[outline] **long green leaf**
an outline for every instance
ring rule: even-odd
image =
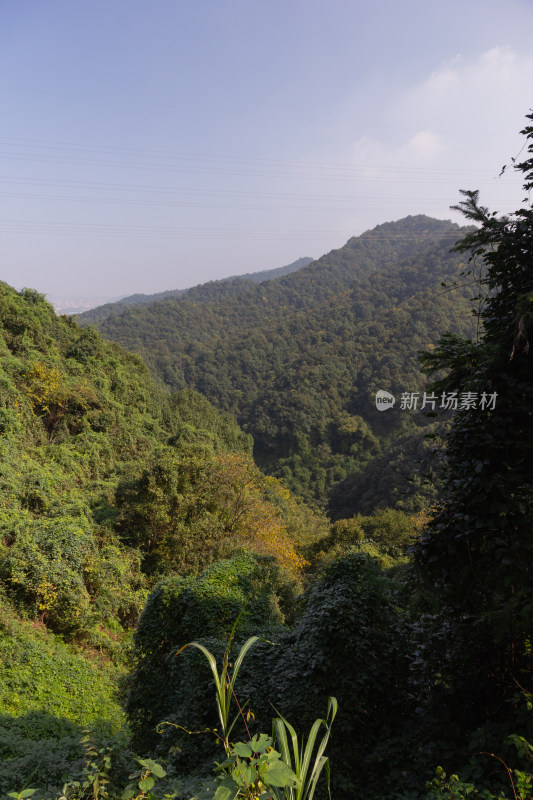
[[[217,690],[217,694],[220,690],[221,684],[217,671],[216,661],[214,657],[210,651],[201,644],[195,641],[186,644],[177,651],[176,655],[178,655],[189,646],[193,646],[197,648],[203,652],[207,659],[211,669]]]
[[[315,767],[312,774],[310,783],[308,787],[308,792],[306,796],[306,800],[312,800],[314,795],[317,783],[323,768],[326,767],[327,772],[328,784],[328,793],[329,791],[329,760],[326,756],[321,756],[319,762],[315,762]]]
[[[291,737],[292,746],[294,757],[294,770],[298,779],[298,785],[296,795],[296,800],[311,800],[315,790],[318,779],[323,768],[326,767],[329,776],[329,763],[327,758],[323,756],[329,739],[332,724],[338,709],[337,699],[331,696],[328,701],[328,709],[326,719],[317,719],[313,724],[306,743],[302,741],[302,749],[299,748],[297,736],[294,729],[282,715],[274,720],[274,728],[283,759],[288,765],[292,767],[290,750],[287,735],[287,730]],[[308,778],[313,752],[319,731],[322,726],[327,728],[319,744],[312,769]],[[294,796],[291,790],[290,798]]]
[[[298,738],[294,728],[292,726],[285,718],[280,715],[280,720],[287,729],[290,735],[293,752],[294,762],[294,770],[298,777],[300,776],[301,763],[299,743],[298,742]]]
[[[274,736],[278,743],[278,745],[281,751],[282,758],[287,765],[292,768],[292,761],[289,747],[284,723],[281,719],[277,718],[273,720],[274,728]]]
[[[298,777],[300,777],[300,771],[301,765],[300,752],[297,734],[291,724],[281,715],[275,722],[275,724],[279,722],[281,726],[286,727],[290,735],[294,759],[294,770]]]
[[[223,735],[227,737],[227,730],[228,704],[224,684],[224,668],[219,678],[217,671],[216,660],[210,651],[200,643],[194,641],[185,645],[178,650],[176,655],[179,655],[187,646],[193,646],[203,652],[207,659],[215,682],[217,707],[219,718],[221,724]]]
[[[252,636],[244,643],[242,647],[234,665],[233,670],[231,682],[231,689],[233,690],[238,673],[241,666],[244,658],[246,654],[253,645],[259,640],[259,636]]]
[[[227,680],[230,649],[237,623],[240,618],[240,614],[233,627],[224,656],[222,670],[218,675],[216,661],[212,653],[203,645],[195,641],[183,646],[177,651],[176,656],[189,646],[193,646],[203,652],[209,664],[215,684],[217,708],[226,750],[229,746],[229,735],[239,717],[240,711],[229,725],[229,714],[237,675],[244,658],[251,647],[259,640],[259,636],[252,636],[243,645],[235,663],[231,680]]]
[[[306,781],[316,740],[319,731],[322,725],[327,725],[324,719],[317,719],[314,723],[309,734],[303,755],[302,760],[300,776],[303,785]]]
[[[305,781],[310,764],[314,747],[315,741],[318,731],[322,724],[326,727],[326,731],[319,745],[315,758],[313,769],[303,796],[310,800],[308,794],[310,787],[315,786],[321,771],[328,759],[323,760],[323,754],[326,748],[330,735],[331,727],[337,712],[338,706],[336,698],[330,697],[328,701],[328,708],[326,720],[316,720],[312,728],[307,744],[304,757],[304,763],[302,771],[302,781]]]
[[[240,710],[235,716],[232,722],[228,727],[226,736],[229,738],[231,732],[241,715]]]

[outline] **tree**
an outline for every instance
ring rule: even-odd
[[[455,207],[479,227],[456,245],[456,250],[469,252],[469,272],[472,277],[479,271],[480,295],[477,314],[480,334],[474,342],[450,335],[443,337],[432,352],[423,354],[424,370],[432,374],[444,368],[450,371],[432,386],[436,392],[472,392],[478,399],[477,407],[457,410],[448,436],[442,500],[418,546],[416,557],[422,575],[451,626],[450,633],[454,641],[445,656],[450,685],[462,686],[463,709],[483,708],[488,716],[499,706],[513,680],[530,671],[533,600],[533,486],[531,480],[531,458],[533,451],[533,374],[530,341],[533,330],[533,208],[528,195],[533,187],[533,125],[523,128],[529,158],[512,166],[524,175],[525,205],[510,215],[500,215],[480,205],[478,191],[462,191],[464,199]]]
[[[298,575],[307,563],[297,552],[288,527],[298,516],[291,507],[290,494],[274,479],[265,477],[255,465],[251,457],[241,453],[215,453],[209,441],[202,438],[202,431],[196,431],[196,438],[187,443],[182,435],[173,447],[161,448],[139,479],[124,483],[118,488],[116,499],[120,512],[115,526],[123,541],[140,549],[144,556],[143,567],[149,573],[175,571],[183,573],[202,569],[214,559],[244,546],[256,552],[274,556],[280,565]],[[188,437],[193,437],[194,431],[189,425]]]

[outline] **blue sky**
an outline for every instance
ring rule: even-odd
[[[525,115],[533,105],[533,3],[529,0],[448,0],[444,3],[386,0],[376,3],[347,0],[80,0],[0,0],[0,240],[3,252],[1,278],[16,287],[31,286],[53,297],[104,298],[183,287],[224,276],[281,266],[303,255],[318,257],[374,225],[418,213],[461,221],[448,207],[458,201],[460,188],[480,188],[483,203],[504,212],[517,208],[522,197],[518,176],[497,177],[501,166],[519,151]]]

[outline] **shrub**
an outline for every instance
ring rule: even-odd
[[[218,658],[224,651],[227,639],[238,617],[235,635],[238,641],[254,630],[266,631],[281,628],[283,621],[282,599],[290,589],[280,569],[271,558],[255,556],[243,551],[228,560],[214,563],[197,578],[170,577],[160,582],[149,597],[135,637],[135,653],[136,668],[132,681],[127,707],[136,746],[154,747],[160,739],[156,732],[156,725],[165,720],[178,721],[182,725],[197,729],[199,717],[208,724],[211,719],[211,688],[208,669],[197,653],[187,652],[175,658],[176,651],[189,641],[196,640],[208,645]],[[175,729],[165,737],[165,748],[176,747],[176,737],[181,740]]]

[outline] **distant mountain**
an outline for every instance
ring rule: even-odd
[[[199,287],[193,287],[185,289],[166,291],[149,295],[145,294],[136,294],[122,298],[117,301],[104,304],[78,314],[75,308],[64,310],[60,313],[77,314],[77,321],[82,326],[99,323],[112,314],[116,314],[129,307],[149,305],[154,302],[180,297]],[[260,283],[292,273],[306,266],[314,260],[309,257],[302,257],[288,265],[278,268],[251,273],[238,276],[231,276],[217,281],[213,281],[199,285],[212,287],[229,282],[237,282],[241,285],[243,281],[256,283]]]
[[[187,295],[112,314],[98,326],[104,335],[143,357],[155,376],[173,389],[193,387],[218,407],[234,414],[243,428],[254,436],[257,463],[307,498],[326,503],[334,484],[364,470],[367,464],[387,464],[386,453],[402,436],[420,438],[428,421],[420,410],[401,409],[401,393],[422,392],[424,384],[416,353],[431,346],[447,329],[468,336],[474,326],[470,310],[471,289],[460,276],[465,266],[462,256],[449,252],[454,243],[470,229],[424,216],[414,216],[376,227],[294,273],[258,285],[249,281],[209,284],[192,289]],[[409,481],[391,467],[390,479],[381,479],[387,486],[387,502],[414,508],[426,500],[420,481]],[[384,412],[377,411],[374,398],[377,389],[386,389],[398,398],[394,407]],[[344,491],[336,509],[349,514],[351,501]],[[372,501],[379,506],[380,498],[373,495]],[[413,440],[412,453],[420,449]],[[364,485],[352,479],[353,487]]]

